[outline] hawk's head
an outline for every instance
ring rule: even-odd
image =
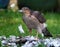
[[[22,13],[27,15],[30,14],[31,11],[28,7],[24,7],[19,11],[22,12]]]

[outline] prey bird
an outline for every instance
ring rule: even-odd
[[[48,30],[45,24],[46,20],[43,16],[39,11],[33,11],[28,8],[28,7],[24,7],[19,11],[23,13],[23,17],[22,17],[24,22],[27,26],[30,32],[33,30],[31,29],[35,29],[37,32],[37,37],[39,32],[42,36],[42,37],[46,36],[47,37],[52,37],[52,36]]]

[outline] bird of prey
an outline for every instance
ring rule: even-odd
[[[36,29],[38,33],[39,33],[43,36],[42,37],[46,36],[47,37],[52,37],[52,34],[51,36],[50,31],[49,33],[45,25],[46,20],[45,19],[42,15],[42,14],[38,12],[40,11],[31,11],[28,7],[24,7],[19,11],[23,13],[23,17],[22,17],[24,22],[27,26],[30,32],[33,30],[31,29]]]

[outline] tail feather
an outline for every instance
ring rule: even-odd
[[[42,34],[43,33],[45,37],[53,37],[51,33],[49,32],[47,28],[45,28],[42,30]]]

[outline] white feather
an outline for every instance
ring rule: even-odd
[[[10,38],[12,42],[15,42],[16,40],[16,36],[12,35],[10,35]]]
[[[31,42],[30,44],[28,40],[23,46],[20,47],[32,47],[33,45]]]
[[[43,23],[44,28],[47,27],[47,24],[45,23]]]
[[[9,46],[13,47],[17,47],[16,43],[8,43]]]
[[[48,47],[52,46],[57,47],[59,47],[60,45],[60,40],[59,42],[60,39],[55,39],[51,38],[49,39],[45,39],[44,45],[46,45]]]
[[[1,43],[2,46],[4,46],[8,43],[7,42],[6,40],[2,40]]]
[[[25,33],[22,27],[22,25],[18,26],[18,28],[20,32],[21,33]]]

